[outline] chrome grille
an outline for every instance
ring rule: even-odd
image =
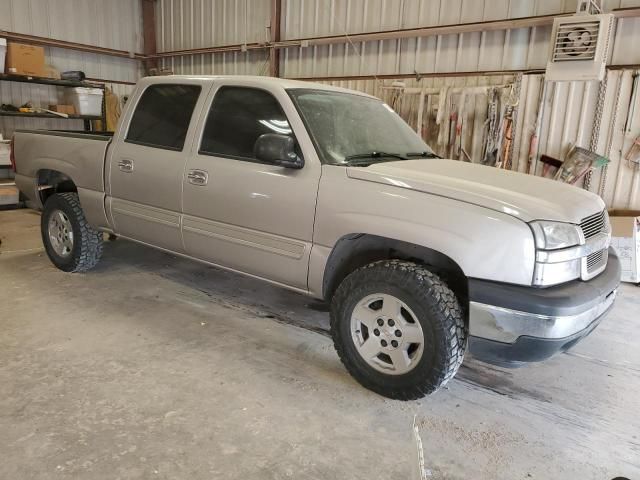
[[[580,226],[584,236],[586,240],[606,230],[607,226],[606,223],[606,214],[605,210],[585,218],[581,221]]]
[[[601,250],[591,254],[586,257],[586,262],[587,272],[591,273],[597,270],[607,263],[608,255],[608,250]]]

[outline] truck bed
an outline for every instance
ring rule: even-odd
[[[14,148],[16,164],[16,184],[25,195],[37,205],[39,204],[38,193],[40,178],[52,171],[59,173],[72,179],[84,204],[94,204],[99,208],[104,194],[104,164],[112,133],[83,132],[59,130],[16,130],[14,137]]]
[[[73,179],[78,189],[96,192],[104,192],[104,163],[107,150],[113,134],[108,132],[103,133],[74,131],[52,130],[17,130],[14,135],[14,146],[16,165],[16,182],[28,196],[37,182],[39,173],[44,170],[51,170],[59,172]]]

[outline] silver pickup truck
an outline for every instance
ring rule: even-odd
[[[16,182],[23,193],[43,211],[41,225],[45,250],[55,266],[67,272],[89,271],[100,259],[104,232],[260,279],[330,302],[331,331],[337,353],[350,373],[364,386],[390,398],[415,399],[438,389],[454,376],[467,349],[479,359],[504,366],[542,360],[575,344],[593,330],[613,304],[620,277],[620,263],[610,247],[610,228],[604,203],[598,196],[558,182],[483,166],[439,158],[388,105],[366,94],[322,85],[262,77],[172,76],[142,79],[131,96],[114,135],[56,131],[16,131],[14,139]]]

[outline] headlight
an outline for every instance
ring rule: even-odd
[[[534,236],[537,252],[533,283],[538,286],[547,286],[559,284],[579,278],[581,274],[580,244],[582,240],[580,228],[575,224],[547,221],[536,221],[530,223]]]
[[[552,250],[570,247],[580,244],[581,240],[579,227],[573,224],[547,221],[535,221],[530,224],[533,231],[537,249]]]

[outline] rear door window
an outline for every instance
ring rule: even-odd
[[[187,133],[193,112],[201,90],[201,86],[193,85],[157,84],[148,87],[143,93],[137,105],[131,121],[125,142],[178,151],[183,149]]]

